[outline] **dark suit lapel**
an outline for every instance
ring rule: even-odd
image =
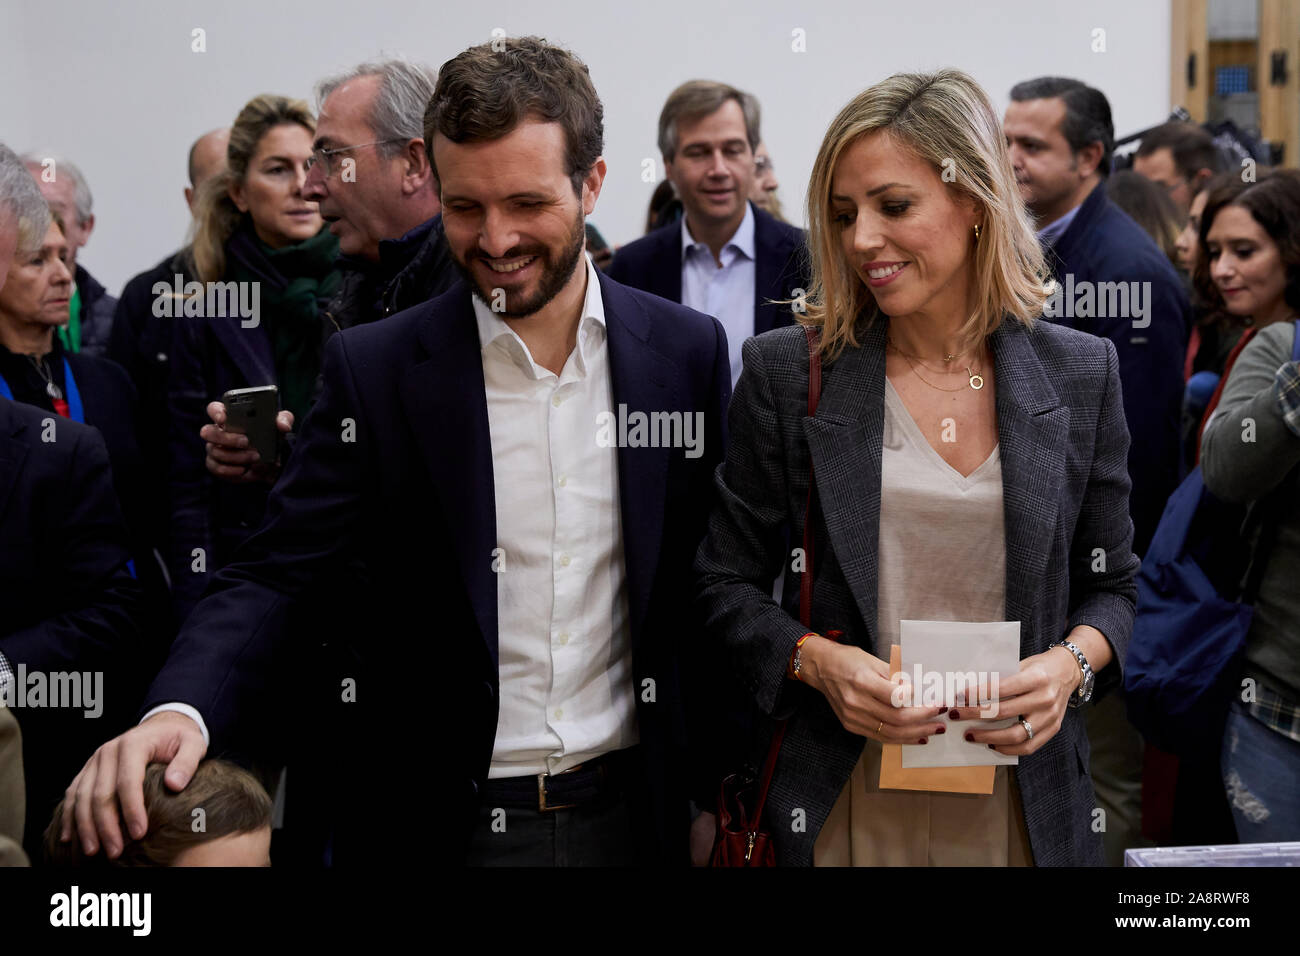
[[[878,551],[883,425],[885,323],[878,322],[863,333],[860,348],[846,350],[837,361],[824,367],[823,389],[816,417],[803,419],[813,465],[818,499],[814,507],[821,511],[834,553],[852,593],[869,636],[867,650],[873,653],[877,632]],[[825,551],[814,554],[814,569],[825,560]],[[828,621],[825,626],[833,627],[841,622]]]
[[[622,521],[632,640],[634,649],[639,642],[657,567],[663,533],[665,499],[670,455],[684,453],[683,449],[643,447],[618,447],[619,504]],[[687,415],[674,386],[674,366],[650,346],[653,324],[642,305],[612,280],[601,274],[600,281],[608,335],[609,364],[615,417],[620,418],[625,407],[627,414],[680,411]]]
[[[430,310],[420,326],[419,339],[429,357],[406,372],[398,385],[414,434],[440,502],[458,554],[458,564],[482,634],[494,664],[498,662],[497,581],[493,567],[496,538],[493,464],[480,343],[468,287],[462,282],[437,300],[439,307]]]
[[[3,516],[8,499],[18,480],[28,449],[13,437],[19,434],[23,429],[11,412],[11,402],[6,399],[0,399],[0,520]]]
[[[1032,621],[1048,554],[1055,535],[1059,500],[1062,492],[1065,452],[1069,426],[1069,409],[1061,405],[1029,339],[1030,332],[1008,317],[991,338],[997,382],[997,412],[1003,485],[1006,546],[1006,617],[1013,621]],[[1022,653],[1030,650],[1024,643],[1034,636],[1022,628]]]
[[[255,327],[243,328],[240,319],[233,317],[224,317],[208,320],[218,341],[225,350],[250,386],[276,384],[273,355],[268,332],[263,322]]]
[[[767,304],[771,301],[792,298],[793,290],[782,288],[787,263],[793,251],[792,245],[777,227],[777,221],[751,203],[755,222],[755,309],[754,335],[776,328],[776,311],[790,307]]]
[[[681,220],[656,230],[655,236],[657,245],[653,251],[654,259],[650,274],[654,287],[644,290],[674,302],[682,303],[682,271]]]

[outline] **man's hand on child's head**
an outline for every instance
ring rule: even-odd
[[[125,844],[119,823],[119,808],[131,839],[140,839],[146,834],[148,822],[143,793],[146,767],[153,762],[168,762],[164,783],[176,792],[187,786],[207,749],[202,732],[194,719],[175,711],[160,711],[125,733],[99,746],[65,792],[60,838],[63,843],[72,839],[74,824],[86,855],[95,855],[101,843],[108,857],[115,859],[122,853]]]

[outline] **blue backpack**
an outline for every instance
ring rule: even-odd
[[[1247,639],[1264,562],[1276,531],[1276,521],[1262,520],[1259,501],[1248,507],[1221,502],[1205,488],[1199,465],[1188,475],[1169,500],[1139,570],[1137,614],[1125,664],[1124,690],[1130,722],[1157,748],[1181,756],[1217,754],[1238,673],[1238,662]],[[1247,545],[1249,528],[1260,528],[1254,549]],[[1300,360],[1300,321],[1291,360]]]

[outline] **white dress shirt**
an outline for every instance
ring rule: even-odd
[[[497,542],[502,561],[497,582],[500,700],[496,735],[489,778],[560,772],[610,751],[638,743],[616,449],[596,442],[598,415],[614,411],[603,300],[595,267],[586,257],[587,287],[575,346],[559,376],[537,364],[521,338],[476,296],[473,302],[480,337],[493,461]]]
[[[682,249],[682,304],[718,319],[725,331],[730,354],[732,386],[738,380],[742,367],[742,344],[754,334],[756,282],[755,226],[752,207],[747,203],[745,215],[736,231],[720,252],[721,267],[706,243],[694,241],[684,216],[681,221]]]

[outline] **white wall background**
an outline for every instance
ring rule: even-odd
[[[722,79],[758,95],[764,107],[763,131],[781,180],[781,199],[798,219],[809,171],[827,124],[849,97],[893,72],[955,67],[969,71],[987,90],[1000,114],[1014,82],[1046,73],[1077,77],[1103,90],[1111,101],[1118,136],[1155,124],[1168,113],[1170,0],[856,0],[663,0],[635,5],[622,0],[497,0],[487,3],[374,0],[5,0],[0,6],[0,140],[16,149],[55,148],[79,164],[91,182],[98,225],[80,260],[113,291],[179,245],[189,222],[183,199],[186,151],[198,133],[230,122],[247,99],[261,91],[308,97],[317,78],[380,53],[400,53],[438,65],[468,45],[487,41],[498,26],[511,35],[537,34],[567,46],[586,61],[605,106],[608,177],[593,220],[613,244],[639,236],[652,186],[639,178],[642,158],[655,156],[655,123],[664,98],[679,82],[693,78]],[[191,29],[206,29],[207,52],[191,53]],[[806,31],[806,53],[791,52],[794,29]],[[1105,30],[1105,52],[1092,51],[1095,28]]]

